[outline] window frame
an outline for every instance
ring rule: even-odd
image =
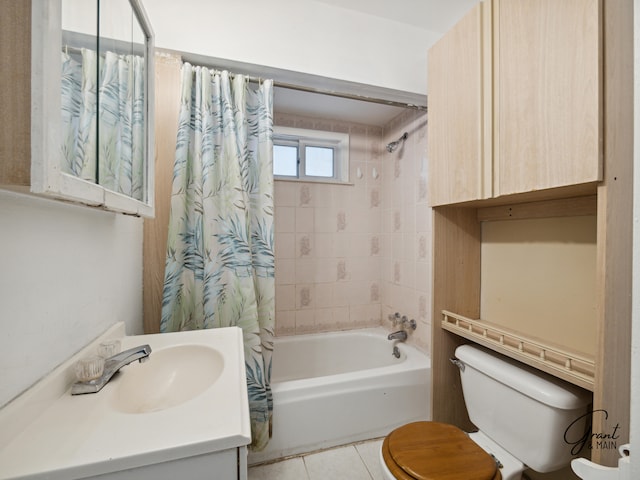
[[[274,175],[274,180],[281,180],[328,183],[339,183],[344,184],[349,183],[349,135],[345,133],[287,127],[273,126],[273,145],[297,146],[298,152],[296,176],[282,175]],[[306,162],[305,149],[307,147],[332,148],[334,152],[332,177],[322,176],[306,175]]]

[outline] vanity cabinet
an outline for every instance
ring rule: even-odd
[[[247,455],[247,446],[233,448],[218,452],[193,456],[165,462],[85,478],[85,480],[172,480],[178,478],[182,480],[221,479],[230,480],[247,480],[248,476]]]
[[[599,0],[575,0],[549,1],[485,0],[477,5],[429,50],[428,61],[430,195],[431,205],[443,205],[602,181],[602,6]]]
[[[457,368],[450,363],[457,346],[472,340],[594,392],[591,431],[597,438],[616,438],[611,443],[593,441],[582,453],[602,465],[617,466],[618,447],[629,440],[630,410],[632,217],[633,191],[633,2],[629,0],[531,0],[497,0],[481,2],[452,32],[466,23],[483,46],[462,39],[464,34],[445,35],[429,54],[429,153],[433,214],[432,419],[473,429],[467,415]],[[535,224],[534,220],[569,222],[589,217],[592,250],[588,261],[595,264],[589,274],[592,307],[590,351],[587,355],[573,354],[574,335],[585,316],[566,311],[554,321],[562,328],[543,328],[534,333],[526,331],[530,326],[506,321],[496,326],[492,318],[482,318],[488,311],[485,295],[493,295],[494,306],[506,292],[486,289],[486,263],[495,257],[487,256],[483,227],[488,222]],[[475,63],[483,86],[470,95],[457,89],[474,88],[463,79],[458,83],[443,77],[453,63]],[[565,362],[548,368],[540,361],[553,356],[535,348],[539,339],[543,349],[569,352]],[[472,148],[456,158],[447,156],[459,150],[464,134],[477,136]],[[581,302],[572,295],[570,279],[563,284],[559,301]],[[527,233],[518,229],[522,244],[536,241],[540,232],[534,229]],[[493,43],[490,72],[486,73],[488,38]],[[459,94],[476,105],[457,105],[451,98]],[[466,60],[451,60],[454,43]],[[479,121],[459,118],[473,113]],[[455,133],[457,122],[468,126]],[[515,274],[529,276],[535,268]]]
[[[0,51],[3,67],[0,71],[0,96],[5,120],[0,137],[0,188],[18,191],[134,215],[153,216],[153,145],[153,78],[153,33],[140,0],[123,0],[107,2],[76,0],[7,0],[0,3]],[[90,164],[89,172],[80,173],[70,166],[75,161]],[[95,68],[84,68],[91,63],[83,61],[86,52],[93,56]],[[120,66],[107,72],[105,65],[114,65],[118,61]],[[110,95],[114,83],[118,84],[118,95]],[[95,72],[90,81],[86,72]],[[68,87],[73,76],[74,90]],[[79,16],[87,10],[88,16]],[[73,90],[73,95],[63,96]]]

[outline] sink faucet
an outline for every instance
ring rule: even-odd
[[[72,385],[71,392],[72,395],[91,393],[96,393],[102,389],[109,381],[118,370],[136,360],[141,363],[147,360],[152,350],[150,346],[146,344],[126,350],[106,359],[103,373],[99,378],[84,382],[77,382]]]
[[[403,330],[399,330],[388,335],[388,340],[398,340],[402,342],[406,341],[407,339],[407,332]]]

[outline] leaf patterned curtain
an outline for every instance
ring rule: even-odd
[[[82,49],[81,53],[82,57],[80,61],[66,53],[62,52],[62,80],[61,84],[62,126],[62,171],[91,182],[96,182],[97,176],[97,75],[96,77],[98,56],[94,50]]]
[[[185,63],[182,69],[182,92],[173,180],[161,323],[161,332],[236,326],[243,328],[253,450],[263,449],[270,437],[272,406],[270,380],[275,310],[272,149],[272,82],[267,80],[254,91],[242,75],[231,76],[227,71],[219,73]]]
[[[145,119],[144,102],[144,58],[136,55],[119,55],[112,52],[106,52],[100,71],[100,86],[98,98],[98,138],[99,142],[98,183],[108,189],[139,200],[143,199],[145,136],[144,123]]]
[[[62,85],[61,89],[62,119],[62,171],[94,183],[98,183],[108,189],[143,201],[144,187],[144,157],[146,142],[144,126],[145,119],[144,88],[144,58],[136,55],[121,55],[107,51],[104,56],[99,56],[94,50],[81,49],[81,60],[62,52]]]

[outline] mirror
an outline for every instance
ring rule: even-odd
[[[137,0],[62,0],[61,9],[62,42],[61,63],[61,143],[60,170],[63,174],[97,185],[114,194],[104,197],[117,199],[119,204],[123,204],[121,197],[131,198],[149,206],[151,197],[150,132],[152,121],[150,113],[150,81],[147,74],[152,64],[152,34],[143,9]]]

